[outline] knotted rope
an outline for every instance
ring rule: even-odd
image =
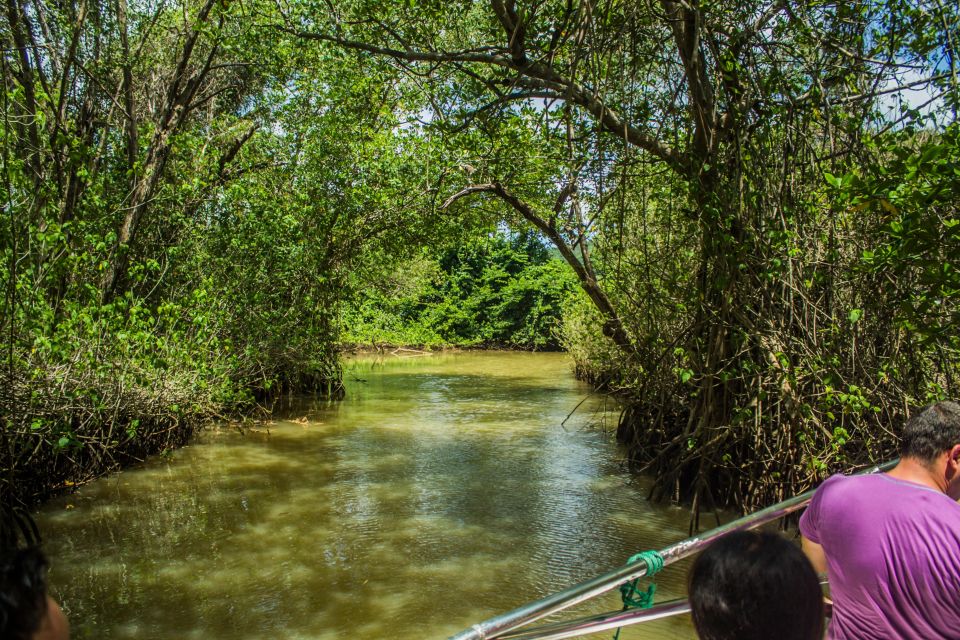
[[[656,585],[652,580],[646,590],[641,590],[638,586],[639,578],[621,584],[619,589],[623,604],[622,612],[632,608],[647,609],[653,607]],[[664,565],[664,558],[656,551],[651,550],[641,552],[631,557],[628,561],[628,565],[643,559],[647,567],[646,577],[651,577],[660,571]],[[614,633],[613,640],[619,640],[620,628]]]

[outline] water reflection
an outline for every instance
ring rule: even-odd
[[[489,617],[623,563],[630,554],[684,537],[687,516],[682,510],[648,506],[641,483],[623,471],[608,436],[588,423],[603,419],[602,399],[590,398],[562,428],[560,424],[589,391],[570,377],[568,360],[560,354],[471,353],[411,359],[355,360],[347,368],[348,399],[332,404],[303,401],[289,407],[291,420],[241,434],[229,429],[206,432],[196,443],[169,456],[92,484],[47,506],[39,517],[53,563],[51,582],[71,618],[77,638],[345,638],[349,637],[442,638]],[[621,638],[692,638],[687,620],[667,620],[625,630]],[[685,566],[674,566],[658,577],[658,597],[682,595]],[[580,612],[617,609],[613,595]]]

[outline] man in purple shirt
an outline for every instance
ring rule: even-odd
[[[836,474],[822,484],[800,521],[804,550],[818,572],[827,574],[834,606],[828,637],[837,640],[860,638],[936,640],[960,639],[960,503],[960,404],[942,401],[926,408],[905,423],[902,437],[900,462],[888,473],[846,477]]]

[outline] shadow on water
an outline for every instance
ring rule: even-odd
[[[572,379],[569,362],[561,354],[471,353],[412,359],[354,360],[346,365],[347,399],[333,405],[302,397],[285,409],[290,419],[240,433],[226,428],[205,432],[190,447],[87,486],[48,505],[38,516],[52,561],[51,583],[71,616],[77,638],[443,638],[481,620],[613,568],[638,550],[661,547],[685,536],[686,511],[647,504],[643,482],[624,471],[608,434],[597,423],[615,419],[601,397],[589,397],[563,428],[560,424],[590,390]],[[687,620],[667,620],[625,630],[621,638],[692,638]],[[676,565],[658,576],[658,596],[668,598],[682,595],[686,565]],[[615,594],[580,612],[620,608]]]

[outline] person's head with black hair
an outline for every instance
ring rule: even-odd
[[[934,463],[943,453],[960,444],[960,404],[950,401],[942,401],[924,408],[904,423],[900,449],[901,457],[909,457],[925,463]]]
[[[694,625],[700,640],[821,640],[824,624],[822,592],[815,571],[798,546],[774,533],[744,531],[729,534],[711,545],[697,558],[690,570],[688,591]]]
[[[30,640],[41,625],[47,609],[46,590],[46,559],[37,548],[6,550],[0,556],[0,637],[15,640]]]
[[[46,577],[47,561],[39,546],[41,542],[39,530],[28,512],[20,507],[13,507],[3,502],[0,495],[0,640],[69,640],[69,625],[59,605],[48,595]]]
[[[66,640],[69,636],[69,626],[57,603],[47,593],[46,573],[48,561],[36,546],[23,549],[16,548],[0,551],[0,638],[7,640]]]
[[[890,476],[930,485],[944,492],[955,500],[960,499],[960,404],[952,401],[941,401],[924,408],[909,419],[903,426],[900,449],[901,461],[897,468],[890,472]]]

